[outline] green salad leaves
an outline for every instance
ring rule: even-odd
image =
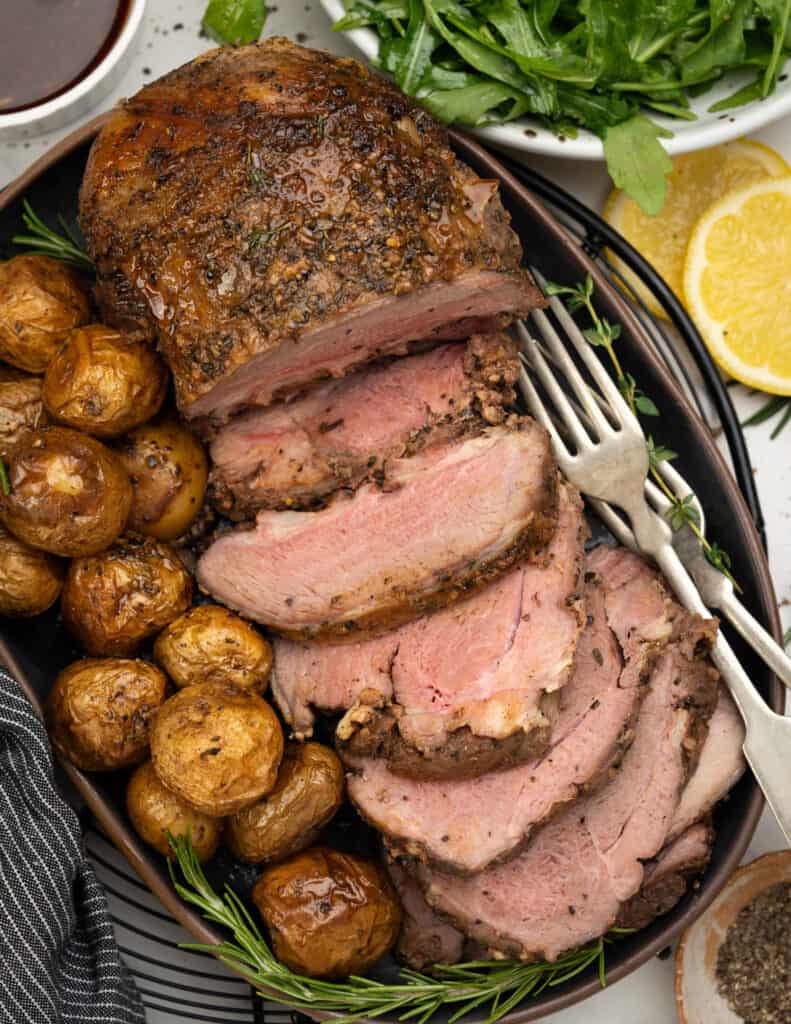
[[[393,76],[401,88],[446,123],[474,127],[532,115],[559,134],[570,136],[581,126],[602,138],[610,175],[651,214],[661,210],[669,162],[660,140],[671,133],[650,121],[650,112],[691,121],[689,98],[707,90],[728,71],[742,71],[733,93],[710,108],[722,111],[765,97],[774,89],[791,48],[791,0],[346,0],[347,14],[335,24],[336,32],[368,26],[379,35],[379,65]]]

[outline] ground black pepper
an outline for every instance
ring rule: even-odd
[[[791,883],[779,883],[764,890],[741,910],[729,928],[718,952],[716,971],[718,990],[734,1012],[747,1024],[789,1024],[791,1020]]]

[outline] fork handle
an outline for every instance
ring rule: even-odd
[[[719,609],[749,645],[769,667],[786,687],[791,689],[791,659],[774,639],[744,606],[729,588],[717,603]]]

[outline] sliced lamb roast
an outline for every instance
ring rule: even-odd
[[[546,432],[530,419],[513,417],[507,426],[493,427],[388,463],[381,483],[363,485],[353,496],[337,495],[328,507],[314,512],[260,512],[254,529],[238,529],[220,535],[198,562],[197,574],[200,585],[222,603],[284,635],[303,640],[355,638],[386,630],[450,603],[495,579],[516,562],[547,544],[557,524],[557,474]]]
[[[520,267],[521,249],[499,197],[497,182],[480,179],[451,152],[446,131],[394,85],[356,61],[301,47],[281,37],[246,47],[215,49],[152,83],[117,108],[92,147],[80,194],[80,222],[97,269],[97,296],[104,321],[140,335],[157,339],[173,371],[180,410],[190,419],[212,416],[220,422],[245,405],[264,404],[326,376],[339,377],[374,357],[406,352],[413,341],[465,338],[476,331],[492,330],[543,302],[528,273]]]
[[[381,474],[385,460],[410,454],[424,445],[435,426],[477,415],[490,424],[501,423],[514,400],[519,364],[515,341],[504,333],[474,336],[465,344],[448,344],[424,353],[367,368],[338,381],[321,386],[300,399],[239,415],[222,429],[211,445],[210,501],[221,513],[235,520],[250,517],[259,509],[305,509],[323,503],[335,490],[354,487]]]
[[[539,831],[522,854],[506,863],[463,878],[418,864],[417,875],[430,905],[455,921],[468,935],[490,948],[525,959],[556,959],[560,954],[605,933],[617,920],[622,907],[643,886],[645,862],[655,858],[665,844],[682,792],[705,736],[705,724],[717,698],[717,672],[704,660],[716,632],[716,622],[688,614],[673,601],[652,569],[624,550],[605,550],[589,560],[603,575],[608,619],[627,658],[629,649],[644,648],[641,676],[649,675],[632,742],[613,778],[603,787],[571,805]]]
[[[554,812],[606,778],[609,767],[618,762],[631,738],[631,725],[642,693],[635,675],[622,670],[621,652],[605,618],[603,590],[592,577],[586,586],[587,625],[579,641],[573,674],[561,693],[561,710],[548,752],[538,760],[512,769],[475,778],[430,782],[396,777],[381,760],[361,759],[347,781],[348,795],[363,817],[385,834],[389,849],[402,857],[425,861],[455,873],[473,874],[516,853],[533,830]]]
[[[620,927],[639,929],[645,927],[657,917],[669,912],[686,893],[690,880],[704,870],[709,861],[713,839],[713,830],[703,822],[691,826],[662,850],[656,859],[646,864],[643,884],[638,893],[621,906],[617,922]]]
[[[423,971],[439,964],[454,964],[462,958],[465,938],[461,932],[442,918],[428,905],[416,880],[412,877],[390,857],[386,857],[386,868],[400,899],[402,910],[401,926],[394,953],[398,960],[414,970]]]

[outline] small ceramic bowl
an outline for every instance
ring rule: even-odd
[[[51,131],[59,129],[83,117],[103,100],[114,89],[128,68],[142,25],[147,0],[131,0],[123,24],[107,54],[90,72],[71,87],[53,98],[19,111],[0,114],[0,143],[24,140]]]
[[[684,932],[676,955],[676,1003],[680,1024],[743,1024],[717,990],[716,968],[718,952],[729,927],[740,911],[765,889],[782,882],[791,882],[791,849],[779,852],[767,854],[738,869],[702,915]]]

